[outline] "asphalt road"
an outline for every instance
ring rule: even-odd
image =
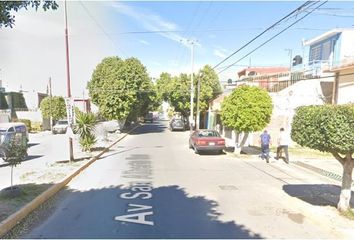
[[[26,234],[22,238],[218,238],[339,238],[330,229],[320,225],[294,205],[294,197],[300,197],[315,184],[320,184],[328,180],[302,171],[293,166],[278,161],[267,164],[261,160],[239,159],[226,155],[196,155],[188,146],[188,132],[169,132],[166,122],[143,125],[117,145],[101,159],[97,161],[71,182],[66,190],[61,193],[64,197],[58,202],[52,214],[40,224]]]

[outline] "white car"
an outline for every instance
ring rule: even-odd
[[[66,120],[60,120],[53,126],[53,130],[52,133],[55,134],[65,134],[67,130],[68,126],[68,121]]]

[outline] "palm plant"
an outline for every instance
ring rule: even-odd
[[[97,121],[95,115],[91,113],[85,113],[78,111],[76,114],[76,124],[74,128],[75,133],[79,134],[80,138],[79,142],[81,146],[84,151],[89,151],[91,148],[96,142],[96,138],[94,134],[96,122]]]

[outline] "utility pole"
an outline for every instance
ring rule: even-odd
[[[292,51],[294,50],[290,49],[285,49],[285,51],[288,51],[288,55],[290,56],[290,60],[289,71],[289,80],[291,83],[292,77]]]
[[[52,133],[53,131],[53,126],[52,111],[52,88],[51,81],[51,77],[49,77],[49,89],[50,105],[50,129]]]
[[[194,69],[194,46],[195,42],[192,40],[190,41],[189,41],[191,45],[191,85],[190,89],[191,93],[190,102],[190,130],[192,133],[194,124],[193,125],[194,120],[194,116],[193,112],[194,106],[193,107],[194,93],[194,83],[193,79]]]
[[[65,27],[65,39],[66,55],[66,59],[67,79],[67,96],[69,100],[70,104],[69,105],[71,104],[71,96],[70,77],[70,73],[69,54],[69,47],[68,36],[67,17],[67,1],[65,0],[64,3],[64,7]],[[70,161],[72,161],[74,160],[73,151],[73,141],[71,136],[69,136],[69,147]],[[68,130],[70,135],[72,131],[72,123],[70,118],[69,120],[69,113],[68,116]],[[71,109],[67,110],[70,111]]]
[[[197,90],[197,105],[196,122],[196,130],[199,130],[200,116],[200,110],[199,112],[200,104],[200,89],[202,74],[199,77],[198,75]]]

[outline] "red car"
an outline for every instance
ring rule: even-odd
[[[222,153],[225,148],[225,139],[221,137],[219,133],[217,131],[213,130],[198,130],[194,132],[193,133],[189,139],[189,147],[194,149],[195,153],[197,153],[197,154],[202,151],[213,151],[217,152]]]

